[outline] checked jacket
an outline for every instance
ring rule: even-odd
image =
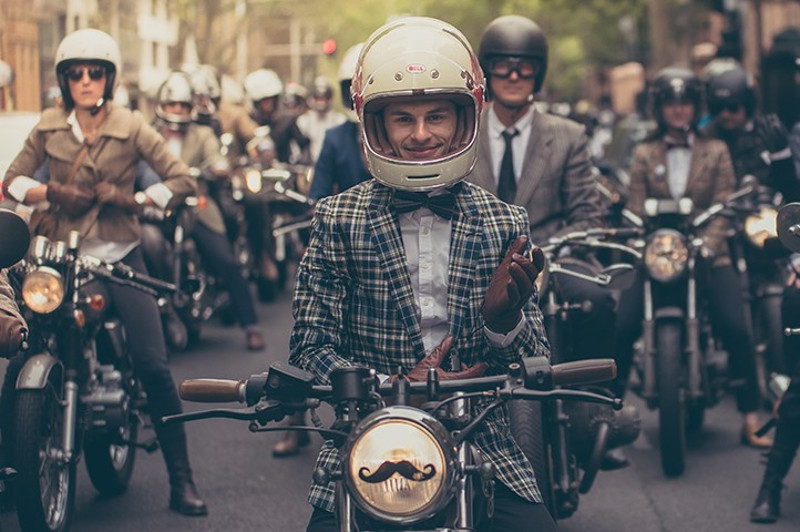
[[[394,374],[401,365],[407,372],[426,356],[422,342],[419,312],[415,304],[398,219],[391,202],[394,191],[372,179],[317,203],[309,247],[299,267],[292,309],[295,323],[290,342],[290,363],[313,373],[319,383],[329,383],[329,375],[335,368],[356,365],[372,368],[382,374]],[[482,361],[489,366],[487,373],[504,373],[508,364],[527,356],[550,356],[539,307],[531,300],[524,310],[525,326],[507,348],[492,347],[485,336],[480,308],[495,269],[502,261],[510,244],[521,234],[528,234],[528,219],[524,209],[506,204],[479,187],[464,182],[457,198],[458,214],[452,221],[448,275],[448,311],[451,335],[462,362],[470,366]],[[523,498],[542,502],[531,466],[511,437],[504,408],[491,414],[472,442],[496,468],[498,479]],[[335,510],[335,486],[313,484],[308,499],[312,505],[331,512]],[[334,472],[340,466],[338,452],[329,440],[322,448],[316,466]]]

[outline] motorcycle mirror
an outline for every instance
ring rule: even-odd
[[[795,202],[785,205],[779,210],[777,220],[777,227],[778,237],[785,247],[794,252],[800,252],[800,203]]]
[[[30,231],[25,221],[18,215],[10,210],[0,209],[0,235],[2,235],[2,246],[0,246],[0,268],[6,268],[16,263],[23,258],[29,247],[30,241]]]
[[[636,271],[633,265],[625,263],[619,263],[617,264],[613,264],[602,270],[602,273],[609,276],[609,281],[607,288],[614,290],[626,290],[634,285],[636,278]]]

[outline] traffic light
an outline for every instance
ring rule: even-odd
[[[337,45],[335,39],[330,38],[323,41],[322,48],[324,53],[329,56],[333,55],[337,49]]]

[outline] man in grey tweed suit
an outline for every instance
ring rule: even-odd
[[[504,203],[476,186],[461,182],[474,163],[483,89],[481,69],[465,37],[452,26],[434,19],[410,17],[385,25],[367,39],[351,86],[372,179],[317,204],[309,248],[299,267],[293,306],[295,322],[290,344],[290,363],[312,372],[324,384],[334,368],[358,364],[375,369],[384,380],[402,366],[411,380],[423,380],[428,367],[437,365],[450,349],[457,351],[463,367],[451,372],[438,368],[440,379],[462,378],[504,371],[507,364],[526,356],[549,356],[541,315],[531,296],[542,258],[539,250],[532,252],[535,263],[526,257],[528,221],[524,210]],[[542,504],[531,466],[510,434],[505,413],[496,412],[474,439],[475,446],[497,469],[496,510],[492,530],[555,529],[555,525]],[[308,500],[315,507],[308,531],[335,531],[335,485],[313,485]],[[335,471],[339,466],[339,455],[332,442],[325,442],[316,466]]]
[[[532,243],[539,245],[547,244],[550,238],[603,225],[600,198],[595,186],[584,127],[576,122],[538,111],[533,104],[534,94],[542,88],[547,70],[548,47],[545,35],[535,22],[518,14],[496,18],[485,29],[480,42],[479,59],[486,76],[489,101],[481,124],[478,160],[467,180],[482,187],[507,202],[525,207],[529,218]],[[572,303],[591,302],[591,311],[573,314],[574,330],[572,352],[558,354],[569,359],[614,357],[615,302],[610,292],[590,282],[560,274],[557,279],[562,297]],[[609,451],[603,468],[614,469],[628,464],[621,450]]]

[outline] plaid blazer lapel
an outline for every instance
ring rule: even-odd
[[[463,187],[457,199],[460,213],[453,221],[451,230],[450,259],[448,270],[448,315],[450,323],[450,334],[457,341],[466,325],[470,331],[475,320],[473,314],[474,310],[470,306],[470,298],[473,288],[475,273],[483,248],[483,232],[482,221],[478,207],[471,199],[471,193],[467,187]]]
[[[648,173],[647,178],[650,184],[650,192],[647,197],[666,198],[672,197],[669,185],[669,169],[667,163],[665,146],[662,140],[654,144],[654,148],[651,151],[648,165],[651,170]]]
[[[368,207],[368,216],[371,238],[390,288],[391,295],[397,305],[399,316],[406,327],[418,359],[424,358],[425,352],[421,336],[421,329],[406,261],[407,261],[398,222],[394,214],[389,207],[391,193],[390,188],[376,185],[374,191],[373,197]]]

